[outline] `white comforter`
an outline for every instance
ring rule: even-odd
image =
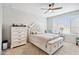
[[[46,39],[44,40],[49,41],[59,37],[59,35],[57,34],[52,34],[46,33],[43,33],[39,34],[35,34],[30,36],[32,37],[36,37],[42,39]]]

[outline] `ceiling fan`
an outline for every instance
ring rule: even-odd
[[[51,11],[56,10],[62,9],[62,7],[54,7],[55,5],[55,3],[51,3],[51,5],[50,3],[48,8],[40,8],[43,10],[48,10],[43,13],[45,14],[51,10]]]

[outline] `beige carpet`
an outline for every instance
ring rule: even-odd
[[[4,51],[3,50],[3,55],[47,55],[47,53],[46,53],[32,44],[31,43],[27,43],[27,44],[16,48],[8,49]],[[66,42],[64,42],[63,47],[58,50],[54,55],[79,55],[79,46],[77,46],[74,44]]]

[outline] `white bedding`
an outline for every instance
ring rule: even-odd
[[[36,34],[30,35],[29,39],[30,37],[29,41],[35,45],[43,50],[49,54],[51,53],[50,50],[51,49],[47,47],[49,41],[50,43],[52,41],[56,43],[57,42],[59,42],[61,38],[60,38],[58,34],[51,34],[47,33],[43,33],[41,34]],[[59,37],[60,39],[58,39]],[[54,44],[55,43],[53,43],[53,44]]]
[[[45,33],[42,33],[38,34],[30,35],[32,38],[32,36],[35,37],[47,40],[48,41],[59,37],[59,35],[57,34],[53,34]]]

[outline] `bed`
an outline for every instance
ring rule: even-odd
[[[36,46],[50,55],[55,53],[57,50],[63,46],[63,37],[62,37],[57,34],[43,33],[40,33],[36,34],[30,34],[29,38],[29,42],[30,42]]]
[[[30,28],[28,32],[29,42],[30,42],[36,46],[50,55],[55,53],[57,50],[63,46],[63,37],[60,36],[60,34],[53,34],[41,32],[44,31],[40,29],[42,28],[37,24],[35,24],[31,27]]]

